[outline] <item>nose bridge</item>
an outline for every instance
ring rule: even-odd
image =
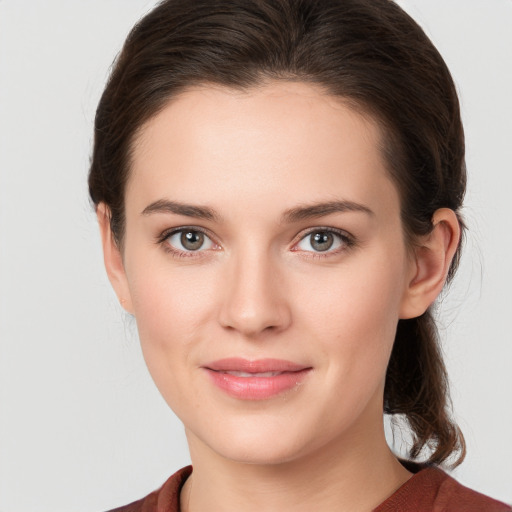
[[[290,313],[286,299],[280,284],[281,280],[279,265],[269,250],[247,246],[233,254],[227,263],[225,282],[225,293],[220,314],[220,322],[224,327],[233,329],[247,336],[253,336],[264,331],[272,330],[276,331],[281,330],[287,326],[290,320]]]

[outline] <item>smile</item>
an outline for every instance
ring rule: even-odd
[[[220,390],[232,397],[243,400],[265,400],[298,387],[306,378],[312,368],[283,360],[265,359],[253,361],[237,358],[232,358],[212,362],[202,367],[208,375],[211,382]]]
[[[232,375],[238,377],[242,377],[246,378],[251,377],[274,377],[283,373],[284,372],[260,372],[254,373],[239,371],[227,371],[223,372],[220,373],[222,373]]]

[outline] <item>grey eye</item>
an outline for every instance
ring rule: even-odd
[[[343,236],[335,232],[324,230],[310,232],[296,245],[301,251],[316,252],[325,252],[339,248],[347,243]]]
[[[212,248],[213,244],[210,238],[203,233],[203,232],[191,229],[183,229],[175,232],[168,237],[167,242],[170,245],[174,248],[183,251],[198,251]]]
[[[199,232],[192,231],[186,232],[185,231],[181,233],[180,241],[182,245],[185,249],[194,251],[200,249],[204,242],[204,237],[203,233]]]
[[[332,233],[326,232],[319,232],[310,235],[311,239],[310,243],[312,248],[318,251],[325,251],[329,249],[333,246],[334,242],[334,237]]]

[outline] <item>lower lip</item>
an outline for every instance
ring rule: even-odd
[[[278,375],[270,377],[240,377],[218,371],[214,371],[206,368],[210,378],[216,386],[231,396],[243,400],[263,400],[268,399],[297,387],[303,382],[310,370],[310,367],[300,371],[288,372],[284,372]]]

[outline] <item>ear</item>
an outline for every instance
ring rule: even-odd
[[[112,234],[110,222],[111,215],[108,206],[101,202],[97,208],[97,216],[101,235],[103,250],[105,268],[111,284],[122,306],[128,313],[133,314],[132,302],[121,252]]]
[[[435,300],[445,284],[450,265],[458,246],[461,234],[459,222],[454,211],[443,207],[435,212],[432,221],[434,226],[431,233],[421,238],[415,246],[411,264],[411,275],[402,302],[400,313],[400,319],[414,318],[422,315]]]

